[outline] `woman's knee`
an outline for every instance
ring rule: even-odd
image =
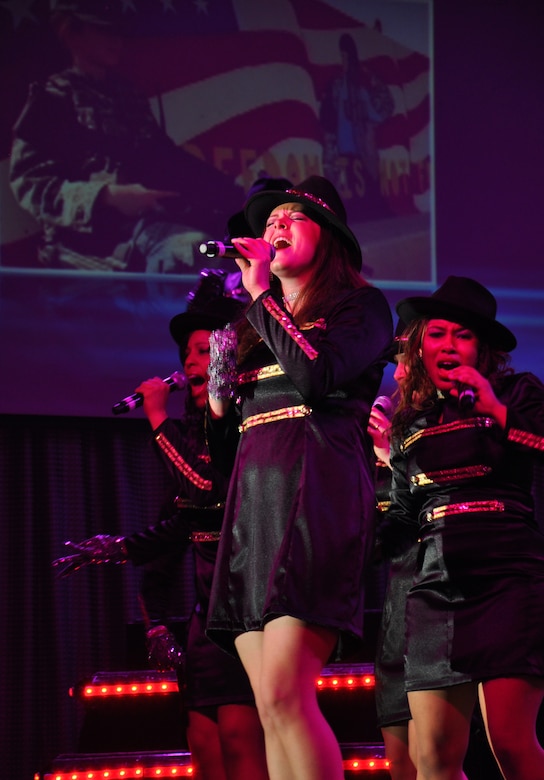
[[[231,744],[235,746],[247,743],[248,739],[254,741],[262,737],[262,729],[257,710],[253,705],[248,704],[246,705],[230,705],[220,708],[219,725],[219,733],[222,744]]]
[[[201,721],[198,722],[190,722],[187,729],[187,738],[192,752],[196,754],[201,755],[212,752],[216,752],[220,751],[219,742],[218,728],[203,726]]]
[[[425,742],[418,742],[417,747],[417,766],[423,777],[432,776],[440,776],[440,773],[454,768],[461,770],[466,752],[466,742],[463,740],[456,740],[452,734],[445,734]]]
[[[299,717],[304,708],[304,697],[301,689],[291,685],[282,685],[281,681],[272,680],[267,683],[261,685],[259,701],[259,714],[264,728],[281,728],[294,718]]]
[[[515,729],[511,723],[509,729],[499,734],[495,733],[490,741],[492,750],[506,778],[516,777],[523,774],[522,767],[525,763],[529,767],[542,762],[543,750],[533,729],[522,731]]]

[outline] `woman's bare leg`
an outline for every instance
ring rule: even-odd
[[[417,749],[417,780],[466,780],[463,765],[469,742],[471,719],[477,696],[477,686],[473,682],[442,689],[408,692],[408,698],[415,729]]]
[[[409,733],[409,726],[410,720],[405,723],[382,727],[381,729],[385,747],[385,754],[390,763],[389,771],[392,780],[416,780],[416,767],[412,760],[409,745],[410,734]]]
[[[187,731],[187,737],[196,776],[204,780],[228,780],[225,771],[217,723],[210,717],[196,710],[190,710]]]
[[[263,731],[256,707],[243,704],[231,704],[218,707],[218,721],[219,735],[226,774],[228,780],[268,780],[267,766]]]
[[[536,730],[536,721],[544,696],[544,679],[532,677],[504,678],[486,681],[479,686],[480,706],[490,746],[498,763],[505,780],[544,780],[544,750],[537,737]]]
[[[332,730],[320,710],[317,699],[316,680],[334,648],[337,638],[334,633],[287,616],[282,616],[269,622],[261,634],[247,633],[237,638],[236,645],[253,687],[262,724],[264,729],[269,773],[271,780],[343,780],[344,774],[340,748]]]

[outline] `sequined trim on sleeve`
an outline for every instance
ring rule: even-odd
[[[438,470],[425,473],[419,473],[411,476],[410,481],[415,485],[420,486],[437,483],[446,483],[458,481],[468,478],[486,477],[492,472],[491,467],[482,465],[474,465],[465,467],[443,470]]]
[[[497,423],[492,418],[484,417],[476,417],[430,427],[419,430],[407,437],[401,444],[401,451],[405,451],[422,437],[434,436],[446,434],[461,430],[473,428],[490,428]]]
[[[263,299],[263,304],[266,309],[279,323],[293,340],[297,343],[307,356],[312,360],[316,359],[318,355],[317,351],[304,337],[287,314],[282,309],[272,297],[268,296]]]
[[[166,437],[160,432],[155,438],[159,446],[179,472],[197,487],[202,490],[212,490],[212,485],[211,480],[204,479],[182,458],[180,454]]]
[[[427,522],[432,522],[450,515],[472,513],[495,512],[505,512],[505,506],[502,501],[492,500],[484,500],[480,501],[471,501],[438,506],[427,512],[425,518]]]
[[[218,542],[221,536],[221,531],[193,531],[190,535],[190,541],[198,543],[211,542]]]
[[[509,430],[507,438],[511,442],[532,448],[540,451],[544,451],[544,437],[522,430],[512,428]]]

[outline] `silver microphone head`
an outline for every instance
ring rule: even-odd
[[[374,407],[378,409],[389,419],[392,417],[394,410],[394,405],[390,398],[384,395],[379,395],[375,400],[372,405]]]

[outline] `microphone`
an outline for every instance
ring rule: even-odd
[[[119,402],[113,405],[112,410],[112,414],[117,415],[127,413],[142,406],[144,399],[143,393],[135,393],[126,397]],[[162,381],[170,387],[170,392],[183,389],[187,384],[187,379],[185,375],[182,371],[176,371]]]
[[[209,258],[222,257],[230,258],[241,257],[240,252],[232,244],[228,244],[221,241],[209,241],[199,244],[199,252]],[[270,244],[270,259],[273,260],[275,256],[276,252],[275,248]]]
[[[380,395],[375,400],[372,405],[372,406],[380,411],[390,420],[392,416],[394,411],[394,404],[388,396]]]
[[[470,412],[474,407],[476,400],[475,390],[471,387],[462,383],[458,383],[458,407],[463,412]]]

